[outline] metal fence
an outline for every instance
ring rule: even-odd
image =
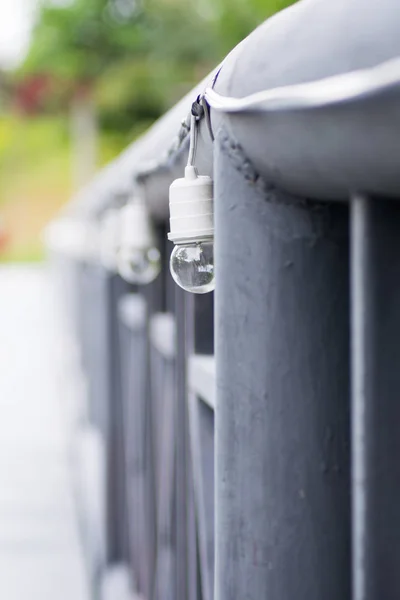
[[[146,286],[131,286],[83,252],[72,255],[53,243],[59,273],[63,273],[89,391],[90,420],[102,435],[106,449],[106,557],[100,577],[115,562],[128,565],[132,590],[147,600],[398,600],[400,596],[400,538],[399,413],[400,371],[398,367],[400,252],[399,170],[400,80],[400,11],[395,0],[382,0],[378,11],[368,11],[361,0],[329,2],[312,0],[296,5],[257,30],[225,60],[214,87],[219,93],[239,97],[274,88],[255,108],[225,113],[210,106],[214,143],[204,122],[199,126],[198,171],[214,177],[216,282],[215,323],[213,294],[192,297],[173,285],[168,269],[168,186],[183,170],[189,141],[178,125],[205,84],[198,87],[78,196],[65,211],[64,218],[97,225],[106,207],[119,205],[132,182],[139,187],[158,232],[163,266],[158,279]]]
[[[88,385],[88,419],[100,433],[105,445],[106,464],[105,511],[106,559],[94,574],[94,594],[99,594],[102,579],[113,565],[126,565],[130,573],[132,589],[144,598],[212,598],[214,552],[213,521],[214,499],[213,412],[215,373],[213,355],[213,296],[186,299],[183,291],[165,282],[170,289],[168,306],[160,299],[160,280],[142,290],[129,286],[118,276],[95,264],[86,264],[73,260],[68,266],[72,273],[76,300],[74,317],[82,364]],[[65,258],[61,265],[56,265],[65,272]],[[161,277],[170,279],[165,270]],[[190,355],[190,369],[185,368]],[[195,337],[196,324],[200,331]]]

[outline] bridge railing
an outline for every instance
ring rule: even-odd
[[[99,433],[105,450],[105,560],[96,566],[96,584],[114,564],[125,564],[133,590],[147,600],[230,600],[234,599],[389,600],[400,597],[400,489],[398,445],[400,374],[397,357],[400,334],[400,170],[400,36],[400,13],[395,0],[384,0],[377,11],[368,11],[363,0],[307,1],[295,5],[264,24],[228,56],[222,65],[72,200],[49,232],[49,245],[63,283],[83,369],[88,382],[88,420]],[[173,245],[168,241],[168,185],[183,174],[189,147],[191,103],[206,90],[214,142],[205,118],[199,123],[196,163],[199,173],[214,177],[216,295],[189,295],[173,284],[167,263]],[[107,210],[129,203],[132,190],[140,194],[156,233],[162,268],[157,278],[147,285],[130,284],[122,279],[111,259],[105,268],[99,257],[100,225]],[[118,253],[118,239],[110,252]]]

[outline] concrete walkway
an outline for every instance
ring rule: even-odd
[[[63,405],[63,375],[60,370],[63,341],[50,286],[43,269],[32,267],[0,267],[0,502],[0,598],[6,600],[89,600],[88,585],[78,531],[75,505],[73,499],[68,451],[68,412]]]

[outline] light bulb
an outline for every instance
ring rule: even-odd
[[[176,245],[171,254],[170,263],[170,269],[173,279],[180,287],[189,292],[193,293],[204,294],[213,291],[215,287],[214,258],[214,246],[212,241],[203,241],[179,245]]]
[[[121,277],[130,283],[144,285],[151,283],[158,275],[161,269],[161,261],[160,253],[157,248],[153,247],[147,248],[137,248],[121,247],[118,257],[118,270]]]
[[[133,197],[128,204],[121,209],[121,234],[119,251],[118,256],[118,271],[122,278],[133,284],[146,285],[152,282],[157,276],[161,269],[161,259],[159,250],[155,247],[155,238],[151,221],[147,208],[143,200],[139,197]]]

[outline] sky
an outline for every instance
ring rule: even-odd
[[[38,0],[0,0],[0,67],[5,68],[11,68],[17,65],[23,59],[28,47],[33,20],[34,8]]]

